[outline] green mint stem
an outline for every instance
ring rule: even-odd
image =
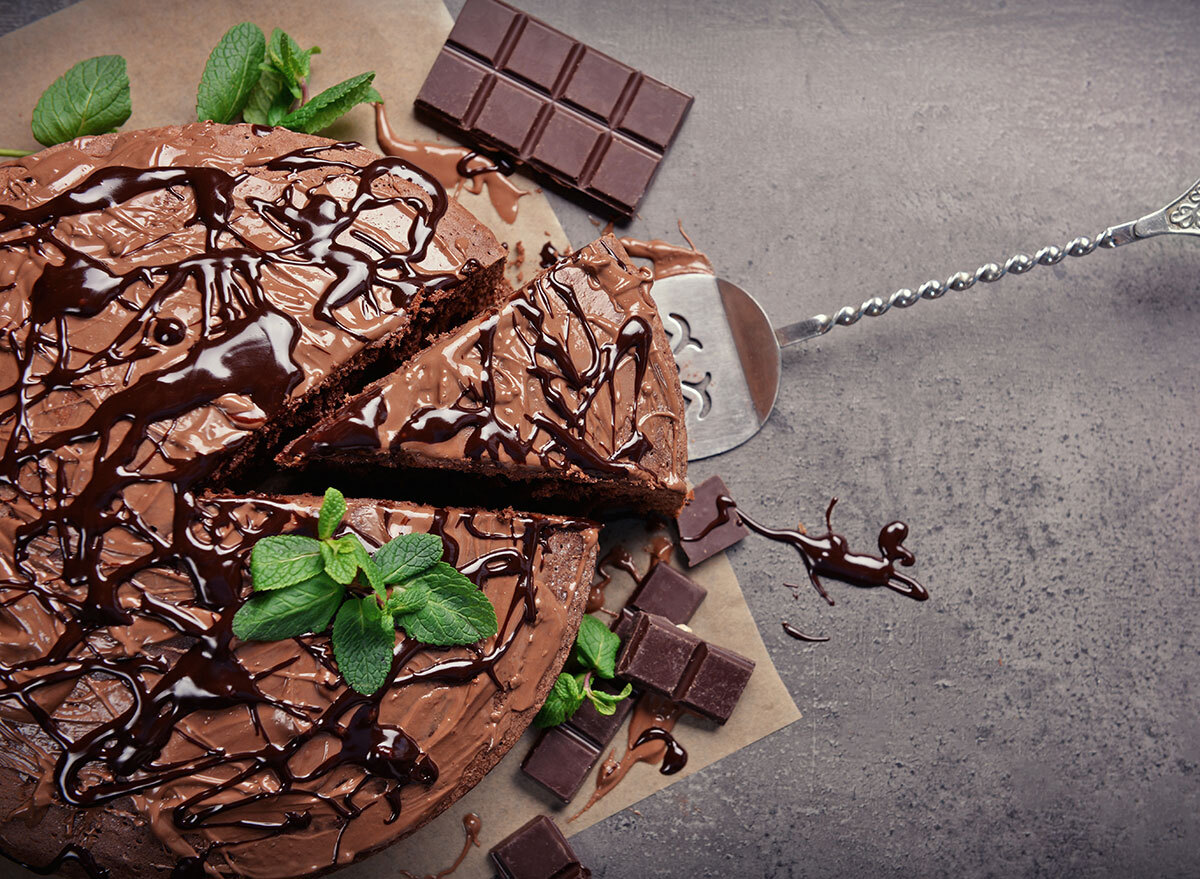
[[[23,150],[14,149],[0,148],[0,157],[24,157],[32,154],[32,152]]]

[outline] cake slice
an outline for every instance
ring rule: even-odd
[[[678,371],[652,298],[649,271],[634,266],[617,240],[605,236],[548,268],[505,303],[434,341],[392,374],[373,383],[288,446],[276,459],[291,468],[322,461],[350,468],[373,462],[408,468],[440,468],[502,478],[531,490],[534,496],[566,498],[579,509],[618,508],[674,515],[684,503],[687,447]]]
[[[133,624],[91,641],[92,656],[50,668],[67,686],[53,700],[31,687],[49,714],[36,725],[11,711],[0,714],[0,839],[9,854],[38,868],[72,844],[113,876],[213,875],[267,879],[310,876],[354,861],[418,829],[476,784],[520,737],[551,688],[578,630],[595,565],[598,529],[589,522],[558,517],[422,506],[386,501],[350,500],[343,530],[355,532],[371,550],[401,533],[429,532],[443,537],[446,559],[482,588],[498,612],[499,634],[472,647],[431,648],[399,638],[389,685],[371,697],[349,690],[336,670],[327,633],[273,642],[242,642],[229,635],[229,622],[250,588],[244,571],[252,544],[261,536],[291,532],[315,536],[319,497],[209,496],[198,500],[189,526],[190,558],[211,598],[231,598],[219,613],[208,610],[189,576],[164,567],[142,571],[126,586]],[[54,629],[52,610],[31,608],[23,615],[29,634]],[[62,802],[62,789],[93,807],[78,810]],[[71,745],[66,763],[52,735]]]

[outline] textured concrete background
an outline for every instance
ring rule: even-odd
[[[805,715],[802,721],[576,838],[577,849],[598,877],[1195,876],[1200,848],[1200,657],[1194,620],[1200,573],[1200,240],[1168,238],[1097,254],[838,331],[786,356],[779,407],[762,433],[738,451],[694,466],[694,479],[721,472],[747,511],[768,522],[817,524],[830,494],[842,497],[835,524],[865,549],[889,518],[908,520],[920,576],[934,595],[926,605],[833,584],[833,609],[805,590],[796,602],[782,583],[803,581],[800,563],[788,549],[749,539],[730,555],[775,660]],[[1192,2],[877,2],[845,0],[775,3],[720,0],[520,0],[534,14],[696,95],[696,105],[630,233],[672,237],[677,217],[724,275],[758,296],[776,321],[789,321],[1084,233],[1157,209],[1200,175],[1196,108],[1200,4]],[[560,199],[555,206],[575,242],[595,236],[586,213]],[[0,3],[0,24],[12,27],[62,3]],[[780,632],[783,617],[833,640],[804,646]]]

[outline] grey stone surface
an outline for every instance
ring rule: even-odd
[[[741,449],[692,468],[696,480],[720,471],[746,510],[769,522],[817,524],[830,495],[842,497],[834,524],[866,549],[889,518],[907,519],[929,603],[832,584],[835,608],[805,589],[795,601],[783,582],[803,582],[800,562],[788,549],[749,539],[730,554],[767,645],[805,716],[800,722],[576,837],[576,847],[597,877],[1194,876],[1200,848],[1200,645],[1193,616],[1200,583],[1200,241],[1159,239],[1065,263],[836,332],[787,356],[778,409],[762,433]],[[780,323],[846,304],[1140,216],[1200,176],[1196,121],[1200,5],[1192,2],[904,2],[817,0],[805,3],[597,0],[521,0],[531,12],[697,95],[693,110],[630,234],[671,238],[678,217],[723,274],[753,292]],[[555,205],[575,242],[596,234],[585,212],[559,198]],[[832,637],[828,644],[799,645],[779,630],[781,618]]]

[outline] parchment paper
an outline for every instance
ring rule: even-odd
[[[313,2],[206,0],[202,3],[87,0],[0,39],[0,82],[5,87],[0,120],[0,147],[39,149],[29,129],[31,112],[44,87],[78,60],[98,54],[123,54],[128,62],[134,112],[124,129],[184,123],[195,119],[195,88],[211,48],[230,25],[248,19],[265,30],[282,26],[304,46],[321,45],[323,53],[313,58],[312,92],[368,69],[377,71],[375,84],[387,102],[389,121],[398,133],[416,139],[443,140],[412,116],[411,103],[453,22],[440,0],[396,0],[384,3],[355,0]],[[691,623],[696,633],[747,655],[758,664],[739,706],[723,728],[690,718],[681,719],[676,735],[690,754],[685,770],[667,777],[646,763],[635,767],[623,783],[578,820],[568,821],[595,788],[591,779],[567,809],[522,776],[518,768],[536,733],[528,733],[486,779],[438,819],[407,840],[337,874],[348,879],[394,879],[402,868],[419,875],[447,868],[463,844],[462,815],[473,811],[483,818],[479,845],[454,875],[466,879],[491,876],[485,851],[537,813],[551,813],[569,836],[800,718],[799,712],[771,662],[728,561],[723,554],[688,572],[709,594]],[[525,278],[537,271],[537,252],[548,239],[564,253],[570,246],[549,204],[531,181],[521,179],[520,186],[536,191],[522,199],[515,224],[503,223],[484,194],[462,193],[461,201],[515,251],[517,241],[525,245]],[[362,105],[323,134],[376,147],[372,109]],[[623,523],[606,528],[605,545],[621,539],[644,570],[650,536],[642,523]],[[618,608],[632,589],[630,578],[618,572],[608,590],[607,607]],[[4,863],[0,876],[32,875]],[[622,730],[613,745],[623,750],[626,735]]]

